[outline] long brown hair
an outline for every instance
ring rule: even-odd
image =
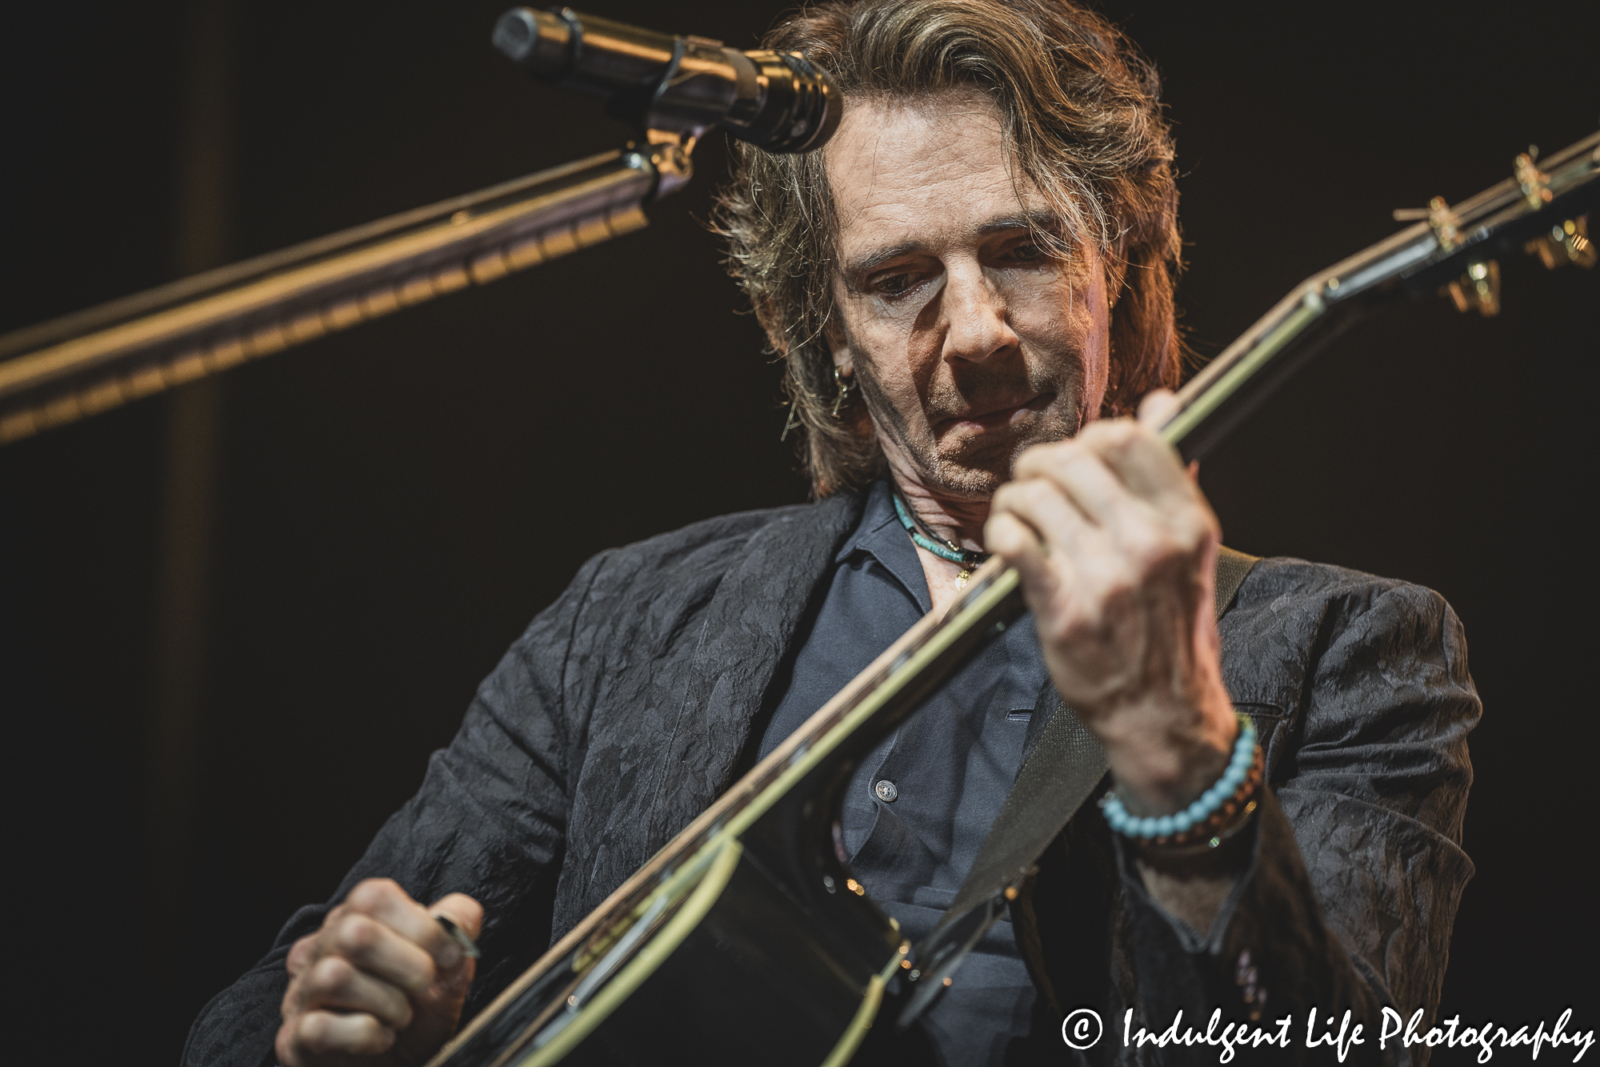
[[[1072,238],[1097,245],[1115,290],[1111,329],[1112,359],[1103,415],[1126,414],[1152,387],[1177,385],[1182,350],[1174,322],[1173,287],[1181,256],[1170,132],[1161,112],[1158,76],[1133,45],[1102,17],[1064,0],[833,0],[804,10],[773,28],[762,43],[765,48],[800,52],[829,71],[845,97],[910,97],[972,87],[989,94],[1000,110],[1008,155],[1070,225]],[[785,390],[804,441],[802,453],[817,496],[866,485],[882,468],[883,460],[857,390],[836,418],[832,358],[823,334],[834,312],[831,287],[837,226],[821,153],[773,156],[740,143],[734,175],[720,196],[715,225],[730,243],[729,267],[751,300],[774,352],[786,362]]]

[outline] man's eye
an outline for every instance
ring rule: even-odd
[[[915,283],[915,276],[907,273],[899,273],[873,280],[873,288],[879,292],[890,296],[902,294],[912,288]]]
[[[1048,258],[1049,253],[1041,246],[1035,243],[1028,243],[1015,246],[1007,253],[1007,257],[1015,261],[1026,262],[1033,262]]]

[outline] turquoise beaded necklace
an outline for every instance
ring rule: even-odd
[[[947,561],[957,564],[963,568],[957,576],[957,589],[964,588],[973,571],[990,557],[990,553],[964,550],[951,541],[940,542],[924,534],[917,528],[918,524],[896,492],[892,492],[892,499],[898,518],[916,545]]]

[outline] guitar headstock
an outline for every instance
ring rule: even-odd
[[[1487,318],[1500,311],[1500,268],[1494,254],[1514,249],[1537,256],[1547,269],[1570,265],[1592,269],[1598,257],[1588,234],[1587,213],[1600,190],[1600,134],[1595,134],[1548,158],[1541,168],[1537,145],[1514,157],[1512,178],[1452,208],[1442,197],[1432,197],[1427,208],[1395,210],[1395,221],[1424,221],[1438,252],[1427,264],[1427,274],[1443,272],[1448,279],[1439,289],[1463,313],[1474,309]]]
[[[1436,196],[1427,208],[1395,212],[1397,221],[1417,220],[1416,224],[1305,280],[1179,391],[1180,408],[1161,432],[1187,459],[1198,458],[1306,358],[1338,332],[1377,308],[1403,299],[1447,295],[1459,310],[1494,316],[1500,309],[1500,256],[1512,252],[1533,254],[1550,269],[1565,265],[1594,266],[1597,251],[1588,236],[1587,214],[1600,196],[1600,132],[1551,156],[1540,166],[1535,149],[1516,157],[1511,177],[1454,206]]]

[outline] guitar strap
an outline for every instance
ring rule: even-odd
[[[1055,711],[1025,760],[976,859],[952,903],[928,937],[916,947],[913,957],[918,979],[897,1023],[907,1027],[936,997],[955,968],[993,922],[999,918],[1038,858],[1098,785],[1108,768],[1101,745],[1074,714],[1057,698]],[[1221,546],[1217,562],[1215,584],[1215,609],[1218,619],[1230,607],[1239,588],[1258,558]]]

